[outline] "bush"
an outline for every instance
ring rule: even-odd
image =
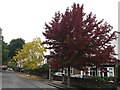
[[[87,78],[81,78],[79,79],[75,78],[71,78],[71,85],[77,87],[90,88],[99,88],[97,87],[104,88],[108,88],[106,87],[111,88],[116,87],[116,84],[114,83],[110,83],[109,81],[113,80],[114,82],[115,78],[113,77],[89,77]]]
[[[110,82],[111,81],[115,82],[116,81],[116,77],[90,77],[89,79],[93,81],[93,82],[104,83],[106,84]]]
[[[48,64],[44,64],[41,69],[42,70],[42,74],[43,78],[47,78],[48,80],[49,68]]]
[[[118,64],[117,67],[117,81],[120,82],[120,64]]]

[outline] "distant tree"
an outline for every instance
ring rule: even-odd
[[[22,65],[24,69],[25,68],[27,70],[33,70],[37,68],[39,67],[37,66],[40,66],[43,60],[43,57],[44,53],[43,53],[45,50],[44,46],[43,46],[41,41],[40,38],[36,38],[31,42],[26,43],[23,45],[23,49],[18,50],[17,55],[13,57],[13,60],[18,63]]]
[[[8,44],[3,41],[2,42],[2,64],[7,64],[7,63],[9,60],[10,59],[8,55],[9,53]]]
[[[51,50],[51,54],[45,57],[49,58],[48,59],[48,63],[49,63],[51,67],[56,68],[68,68],[68,86],[70,86],[70,67],[73,67],[79,69],[83,67],[85,67],[89,65],[94,66],[94,65],[98,66],[102,64],[110,62],[113,62],[117,59],[113,56],[116,55],[113,48],[116,47],[112,45],[111,42],[112,41],[117,38],[114,32],[113,34],[111,31],[113,27],[109,24],[107,22],[103,23],[103,20],[99,21],[96,20],[96,16],[91,13],[87,15],[83,12],[83,4],[81,7],[79,4],[75,4],[75,2],[71,10],[68,7],[65,12],[66,13],[63,13],[57,12],[53,18],[53,19],[49,24],[45,24],[45,32],[43,32],[43,34],[46,38],[46,40],[42,43],[45,44],[46,44],[46,49],[50,49]]]
[[[8,54],[9,52],[7,43],[5,43],[4,38],[2,35],[2,29],[0,27],[0,63],[2,64],[6,64],[9,59]]]
[[[9,57],[11,58],[16,55],[17,50],[22,48],[22,47],[25,43],[25,42],[22,38],[19,38],[15,39],[11,40],[11,41],[8,47],[9,51]]]
[[[11,68],[15,70],[16,70],[16,63],[12,62],[12,60],[11,60],[7,62],[7,67]]]

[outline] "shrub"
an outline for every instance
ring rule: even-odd
[[[117,67],[117,81],[120,82],[120,64],[118,64]]]

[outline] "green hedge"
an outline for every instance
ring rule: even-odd
[[[118,64],[117,67],[117,81],[120,82],[120,64]]]
[[[92,81],[97,81],[103,83],[109,82],[110,81],[114,81],[115,83],[116,77],[91,77],[88,79],[94,80]]]

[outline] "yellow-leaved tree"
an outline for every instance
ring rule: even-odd
[[[17,55],[13,57],[13,59],[16,63],[17,61],[17,67],[22,67],[27,70],[33,70],[37,68],[42,64],[44,52],[46,51],[43,45],[42,44],[41,39],[37,37],[38,38],[33,39],[33,41],[31,42],[26,43],[23,45],[23,49],[18,50],[18,51]]]

